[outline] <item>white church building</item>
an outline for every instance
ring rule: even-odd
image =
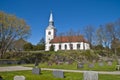
[[[49,24],[47,28],[46,27],[45,42],[45,51],[50,51],[51,46],[55,47],[54,48],[54,51],[63,50],[86,50],[90,49],[90,46],[87,40],[86,41],[82,35],[76,36],[56,36],[56,29],[54,25],[53,16],[51,12],[50,14]]]

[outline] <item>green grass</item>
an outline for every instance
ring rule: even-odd
[[[100,74],[99,76],[99,80],[120,80],[120,75],[106,75]]]
[[[114,61],[112,66],[107,65],[106,61],[105,63],[104,61],[104,66],[99,66],[98,63],[95,63],[93,68],[89,68],[87,63],[86,65],[85,63],[84,68],[77,69],[77,63],[75,63],[68,65],[70,64],[65,64],[65,63],[61,65],[59,65],[53,64],[52,66],[48,66],[48,64],[46,63],[40,63],[39,66],[41,68],[49,68],[62,69],[75,70],[87,70],[100,71],[115,71],[116,69],[116,64],[118,63],[115,62]],[[32,67],[35,65],[33,64],[27,64],[25,65],[22,66]]]
[[[1,72],[0,74],[4,79],[5,80],[13,80],[13,77],[16,75],[20,75],[18,76],[23,75],[26,77],[26,80],[82,80],[82,74],[81,73],[77,73],[73,74],[75,76],[73,77],[71,73],[65,73],[65,78],[64,79],[58,78],[54,78],[51,71],[41,71],[43,72],[39,75],[32,74],[32,72],[30,71],[16,71],[14,72]]]
[[[63,75],[65,75],[65,78],[61,79],[63,78],[55,78],[52,73],[51,71],[41,71],[43,72],[39,75],[32,74],[32,72],[30,71],[16,71],[12,72],[0,72],[0,74],[4,79],[2,80],[13,80],[13,77],[16,75],[20,75],[18,76],[22,75],[26,77],[26,80],[83,80],[83,74],[81,73],[67,73],[67,72]],[[120,75],[107,75],[99,74],[99,80],[120,80]]]

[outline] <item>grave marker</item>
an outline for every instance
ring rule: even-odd
[[[59,78],[64,78],[64,72],[63,71],[59,71],[55,70],[54,72],[53,70],[53,76]]]
[[[94,66],[94,64],[90,63],[92,64],[88,64],[89,69],[90,68],[93,68]]]
[[[92,71],[85,71],[83,77],[84,75],[84,80],[98,80],[98,72]]]
[[[14,76],[14,80],[25,80],[25,77],[23,76]]]
[[[84,63],[78,63],[77,66],[77,68],[84,68]]]
[[[105,64],[103,62],[99,62],[99,66],[103,66]]]
[[[33,74],[38,74],[39,75],[41,71],[41,69],[39,68],[33,68],[32,71]]]
[[[112,66],[112,62],[110,61],[108,61],[108,65],[111,66]]]

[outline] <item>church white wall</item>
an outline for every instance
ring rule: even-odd
[[[45,51],[49,51],[50,49],[51,44],[46,44],[45,47]]]
[[[83,50],[84,48],[84,44],[85,43],[81,42],[80,50]]]
[[[48,43],[53,39],[55,35],[54,34],[54,29],[50,29],[52,30],[46,30],[46,43]],[[51,34],[50,35],[47,33],[51,32]]]
[[[85,50],[90,49],[90,45],[87,43],[85,43]]]
[[[46,43],[45,47],[45,51],[49,51],[50,49],[51,44],[50,43],[51,40],[54,39],[55,35],[55,29],[52,28],[48,29],[50,28],[46,29],[46,34],[45,45]],[[50,35],[49,33],[50,31]]]
[[[70,46],[68,45],[71,43],[54,43],[52,44],[46,44],[45,51],[49,51],[50,50],[50,46],[53,45],[54,45],[54,51],[58,51],[59,49],[59,45],[61,44],[61,50],[70,50]],[[88,43],[78,42],[75,42],[70,44],[73,44],[73,50],[87,50],[91,48],[90,47]],[[80,48],[79,49],[77,48],[77,44],[80,44]],[[67,47],[67,49],[65,49],[65,44]]]
[[[89,46],[89,44],[88,43],[78,42],[74,42],[70,44],[73,44],[73,50],[85,50],[83,49],[87,50],[90,49]],[[70,50],[70,46],[69,45],[70,43],[54,43],[53,45],[55,46],[54,50],[57,51],[59,50],[59,45],[61,44],[61,50]],[[80,44],[80,49],[77,49],[77,44]],[[65,49],[65,44],[67,47],[67,49]]]

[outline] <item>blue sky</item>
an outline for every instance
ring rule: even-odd
[[[33,44],[37,44],[40,40],[45,34],[45,29],[47,28],[49,19],[50,12],[52,9],[53,14],[55,27],[57,28],[57,33],[66,32],[72,29],[75,31],[81,30],[79,31],[83,32],[84,27],[88,25],[93,25],[96,29],[100,24],[104,24],[106,23],[116,21],[119,17],[120,19],[120,0],[0,0],[0,11],[3,11],[7,13],[15,15],[20,18],[23,18],[31,28],[31,35],[29,39],[26,39]]]

